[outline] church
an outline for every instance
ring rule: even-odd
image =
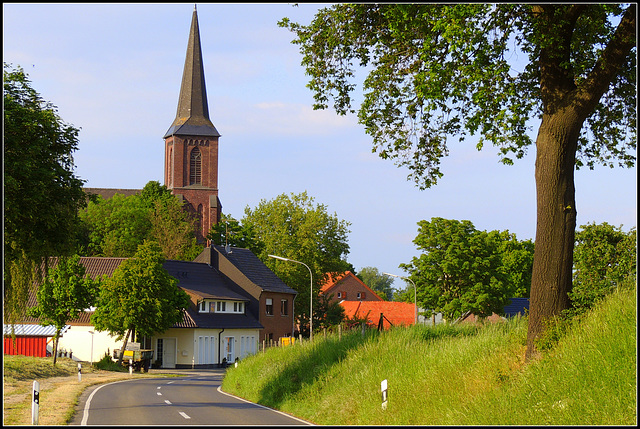
[[[197,12],[194,6],[178,103],[176,117],[164,135],[164,185],[184,203],[185,209],[196,217],[196,237],[199,243],[205,243],[210,227],[220,221],[222,208],[218,194],[218,148],[220,135],[210,118],[209,113]],[[100,195],[107,200],[117,193],[127,196],[139,193],[141,189],[84,188],[86,193]]]

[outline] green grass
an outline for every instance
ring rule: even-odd
[[[305,342],[288,347],[274,348],[246,359],[227,371],[222,387],[225,391],[322,425],[635,425],[637,421],[636,334],[636,288],[616,292],[572,326],[553,349],[544,353],[538,360],[525,364],[526,319],[515,319],[507,323],[480,327],[450,326],[399,328],[380,333],[368,332],[363,338],[359,332],[344,333],[340,341],[336,336],[317,336],[313,343]],[[382,411],[380,385],[385,378],[388,383],[388,407]]]

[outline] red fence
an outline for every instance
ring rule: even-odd
[[[20,355],[40,357],[46,357],[46,353],[47,337],[41,336],[16,336],[15,345],[13,339],[10,337],[4,337],[4,354],[9,355]]]

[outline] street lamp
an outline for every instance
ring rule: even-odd
[[[88,331],[89,334],[91,334],[91,349],[90,354],[91,366],[93,366],[93,347],[94,331]]]
[[[312,272],[308,265],[301,262],[279,256],[273,255],[268,255],[268,256],[279,260],[297,263],[305,266],[309,270],[310,274],[310,301],[310,317],[309,315],[310,323],[310,340],[314,339],[313,338],[312,314],[313,300],[313,287]]]
[[[391,277],[400,278],[410,281],[414,286],[414,295],[415,315],[415,324],[419,323],[418,322],[417,298],[417,288],[415,284],[410,278],[389,273],[383,272],[383,274]]]

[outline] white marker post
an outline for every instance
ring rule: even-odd
[[[132,359],[129,359],[129,372],[131,376],[133,372],[133,364]]]
[[[81,382],[82,377],[81,372],[81,363],[78,363],[78,382]]]
[[[387,392],[387,381],[386,379],[381,382],[382,402],[382,409],[386,411],[388,401]]]
[[[39,407],[39,391],[40,387],[38,381],[34,380],[33,384],[32,401],[32,425],[38,425]]]

